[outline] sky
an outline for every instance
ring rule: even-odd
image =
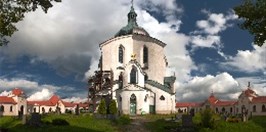
[[[247,88],[248,82],[251,82],[251,88],[260,95],[266,96],[266,43],[263,47],[253,46],[253,36],[248,31],[240,29],[238,25],[241,21],[231,8],[241,4],[242,0],[221,1],[205,0],[196,1],[194,0],[134,0],[134,7],[137,14],[137,23],[142,27],[153,37],[157,38],[167,44],[165,48],[165,53],[168,60],[169,66],[167,70],[168,75],[175,75],[177,79],[175,83],[176,93],[176,101],[181,102],[204,101],[212,92],[222,100],[232,100],[237,99],[240,93]],[[7,95],[14,88],[18,87],[25,91],[29,100],[46,100],[54,94],[58,95],[63,99],[71,101],[85,101],[87,96],[87,79],[97,68],[100,54],[99,45],[102,42],[113,37],[121,28],[127,24],[127,14],[130,10],[131,0],[99,0],[95,1],[87,0],[64,0],[60,3],[55,3],[46,15],[41,9],[26,14],[24,20],[16,24],[18,31],[13,36],[9,38],[10,42],[8,46],[0,47],[0,95]]]

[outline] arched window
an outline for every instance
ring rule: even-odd
[[[225,108],[223,106],[222,111],[223,112],[225,112]]]
[[[145,46],[144,45],[143,52],[143,63],[148,63],[148,48]]]
[[[165,100],[165,98],[162,94],[162,96],[160,96],[160,100]]]
[[[0,112],[4,112],[4,106],[2,104],[0,107]]]
[[[130,98],[130,102],[136,103],[136,98],[135,94],[132,94]]]
[[[256,105],[254,105],[253,108],[253,112],[256,112]]]
[[[262,112],[266,112],[266,110],[265,105],[262,105]]]
[[[234,112],[233,111],[233,108],[231,106],[230,108],[230,113]]]
[[[216,108],[216,113],[220,112],[219,111],[217,107]]]
[[[148,79],[148,77],[147,73],[144,77],[145,81],[149,80]]]
[[[132,67],[130,74],[130,83],[135,84],[137,83],[137,71],[135,67]]]
[[[119,77],[118,81],[119,80],[118,84],[119,82],[118,86],[119,84],[119,89],[122,89],[123,87],[123,77],[122,73],[120,73]]]
[[[10,107],[10,112],[14,111],[13,110],[13,107],[11,105]]]
[[[45,109],[46,108],[42,107],[42,113],[45,113]]]
[[[124,48],[121,44],[119,47],[119,54],[118,59],[120,63],[123,63],[124,55]]]

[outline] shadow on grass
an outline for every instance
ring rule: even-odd
[[[254,116],[254,118],[253,116],[251,120],[257,125],[263,128],[264,131],[266,132],[266,116]]]
[[[89,128],[85,128],[73,126],[60,126],[48,125],[44,125],[40,127],[34,127],[20,124],[15,126],[7,129],[9,130],[7,131],[16,132],[31,132],[29,131],[36,132],[61,132],[59,131],[68,132],[104,132],[102,131],[94,130]]]
[[[171,129],[175,129],[180,127],[181,125],[181,123],[180,122],[166,121],[163,119],[158,119],[158,120],[150,122],[148,122],[144,125],[148,128],[147,129],[152,131],[153,132],[160,132],[171,131]]]

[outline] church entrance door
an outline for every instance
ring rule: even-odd
[[[132,94],[130,98],[130,113],[131,115],[135,115],[136,113],[136,98],[135,94]]]

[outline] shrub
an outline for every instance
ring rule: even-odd
[[[126,125],[130,124],[131,121],[129,116],[127,115],[123,115],[119,117],[116,121],[117,124],[122,125]]]
[[[69,124],[66,120],[58,118],[59,119],[54,119],[52,120],[52,124],[58,126],[68,126]]]
[[[116,103],[116,101],[114,100],[112,100],[109,106],[110,114],[117,114],[118,109]]]
[[[100,102],[100,103],[98,107],[98,113],[101,114],[106,114],[107,112],[106,103],[104,99],[103,98]]]
[[[213,118],[213,114],[211,110],[212,109],[205,109],[201,114],[201,122],[203,126],[203,127],[208,128],[213,128],[214,123]]]

